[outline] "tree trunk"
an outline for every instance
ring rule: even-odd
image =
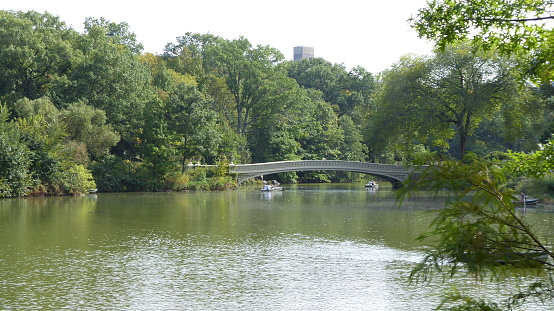
[[[465,129],[460,131],[460,145],[459,154],[460,160],[463,159],[464,156],[466,151],[467,137],[467,132]]]
[[[241,133],[242,127],[242,108],[241,106],[237,106],[237,124],[236,133],[239,134],[243,134]]]

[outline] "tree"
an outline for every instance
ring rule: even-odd
[[[15,122],[8,121],[9,112],[6,105],[1,104],[0,107],[0,197],[10,197],[23,196],[29,193],[29,189],[32,185],[32,181],[29,174],[31,163],[31,152],[24,142],[20,131]]]
[[[343,134],[344,138],[340,144],[339,151],[340,149],[340,154],[339,158],[343,160],[354,161],[364,161],[367,157],[367,146],[363,142],[363,137],[360,129],[349,116],[344,116],[337,120]]]
[[[22,98],[15,103],[13,111],[23,130],[31,137],[44,145],[48,151],[55,149],[57,145],[64,141],[67,137],[66,128],[61,122],[60,117],[60,112],[51,101],[48,97],[43,97],[35,100],[30,100],[26,98]]]
[[[55,90],[51,96],[53,102],[60,108],[64,108],[73,103],[81,102],[104,111],[108,121],[122,136],[124,140],[132,140],[132,129],[139,128],[142,121],[142,114],[145,104],[155,93],[151,85],[151,75],[149,69],[132,50],[122,43],[128,41],[127,37],[117,39],[103,23],[88,21],[86,31],[75,44],[76,53],[80,56],[74,63],[71,71],[67,73],[66,78],[58,83]],[[112,23],[107,23],[108,27]]]
[[[530,57],[527,68],[531,74],[545,81],[551,80],[554,76],[554,65],[551,61],[551,56],[554,51],[554,30],[548,21],[554,19],[552,12],[554,2],[542,0],[486,0],[482,1],[466,0],[459,1],[439,0],[428,1],[428,6],[419,10],[418,14],[413,20],[413,26],[421,36],[436,42],[439,47],[443,49],[449,44],[470,38],[474,45],[486,49],[497,48],[501,53],[518,55]]]
[[[118,134],[112,129],[111,125],[106,124],[107,119],[104,111],[86,105],[82,103],[76,103],[71,105],[65,110],[61,111],[61,120],[65,125],[66,130],[68,134],[68,138],[73,141],[84,143],[89,154],[94,158],[96,158],[105,153],[112,147],[116,145],[120,138]]]
[[[280,93],[279,85],[275,83],[279,78],[284,76],[284,72],[276,65],[285,58],[279,51],[268,46],[259,46],[253,47],[247,39],[241,37],[234,40],[224,40],[217,44],[208,46],[204,56],[215,66],[215,70],[224,77],[228,88],[233,97],[236,114],[236,132],[242,135],[247,133],[249,126],[264,114],[274,110],[274,107],[279,104],[273,99]]]
[[[48,13],[42,14],[34,11],[22,12],[0,11],[0,66],[0,99],[8,103],[12,103],[21,98],[26,97],[30,99],[36,99],[46,95],[56,82],[69,72],[75,59],[75,53],[73,45],[75,38],[79,35],[75,31],[66,26],[59,18]]]
[[[208,161],[213,164],[217,158],[220,144],[222,143],[222,134],[220,130],[221,127],[216,113],[210,109],[209,102],[193,85],[180,84],[177,88],[169,97],[166,106],[164,117],[168,123],[168,129],[174,132],[175,138],[178,139],[176,147],[181,155],[181,171],[184,172],[187,162],[197,157]]]
[[[305,133],[302,131],[302,127],[306,126],[311,114],[312,99],[308,95],[306,91],[302,89],[291,79],[284,79],[282,87],[283,92],[278,99],[279,105],[265,113],[262,118],[253,123],[251,132],[248,136],[250,149],[252,152],[252,158],[254,162],[265,162],[302,159],[301,143],[300,142]]]
[[[16,12],[0,11],[0,71],[4,74],[0,75],[0,99],[10,105],[23,98],[31,100],[48,97],[58,109],[66,108],[72,103],[81,102],[106,112],[107,122],[117,129],[124,139],[121,145],[131,146],[133,130],[141,126],[144,104],[155,92],[151,85],[151,75],[144,63],[139,60],[140,45],[126,23],[112,23],[105,19],[89,19],[85,21],[86,32],[81,34],[66,26],[59,18],[48,13],[41,14],[33,11],[25,12]],[[121,153],[128,153],[120,149]]]
[[[521,90],[515,78],[515,72],[506,59],[497,57],[493,52],[472,53],[471,47],[464,44],[448,47],[443,51],[437,51],[433,57],[427,59],[406,57],[385,73],[383,84],[377,97],[378,110],[372,117],[375,134],[382,141],[383,134],[387,136],[386,141],[402,144],[424,143],[448,148],[450,140],[456,136],[459,148],[457,155],[461,159],[466,151],[469,138],[484,119],[492,117],[500,111],[502,106],[512,101],[517,101]]]
[[[190,75],[195,76],[199,81],[201,91],[202,91],[204,78],[208,76],[213,68],[213,64],[209,64],[208,59],[205,58],[206,49],[213,45],[218,44],[222,39],[216,36],[209,34],[194,34],[189,32],[184,35],[176,38],[177,43],[168,43],[164,50],[163,58],[167,62],[168,67],[184,75]]]
[[[198,87],[198,91],[208,94],[212,100],[210,106],[215,111],[225,127],[230,126],[234,127],[233,140],[241,145],[233,147],[229,144],[226,149],[231,148],[235,151],[235,160],[244,161],[249,161],[250,157],[247,141],[253,142],[251,135],[256,136],[260,124],[283,105],[280,101],[283,97],[283,93],[287,93],[290,85],[283,70],[279,65],[283,57],[280,52],[268,46],[252,46],[248,40],[242,37],[234,40],[228,40],[208,34],[203,35],[189,33],[177,38],[177,44],[167,44],[163,57],[169,68],[180,74],[195,76]]]
[[[145,115],[145,121],[144,128],[140,130],[139,136],[136,139],[139,151],[139,158],[142,162],[141,169],[145,174],[148,186],[147,190],[155,190],[164,189],[165,185],[165,178],[168,173],[179,169],[177,158],[178,158],[178,152],[176,147],[177,137],[175,137],[175,133],[168,128],[168,121],[164,116],[166,111],[164,101],[157,99],[147,105],[150,107]]]
[[[127,47],[132,53],[137,55],[141,53],[143,49],[143,45],[137,42],[136,35],[130,30],[130,26],[125,22],[118,23],[112,22],[102,17],[99,19],[89,17],[85,21],[85,29],[89,30],[95,27],[100,27],[104,29],[107,37],[111,38],[112,41],[115,45]]]
[[[288,76],[296,80],[299,85],[305,88],[317,89],[323,93],[323,100],[332,105],[339,117],[347,113],[352,114],[357,106],[368,104],[374,89],[374,79],[371,73],[360,67],[355,67],[348,73],[343,65],[333,64],[321,58],[315,58],[311,59],[304,59],[297,61],[290,61],[287,65],[287,72]]]
[[[547,143],[539,145],[539,150],[533,152],[528,154],[519,152],[510,152],[511,161],[506,164],[510,169],[518,175],[528,176],[536,178],[539,178],[554,170],[554,137],[552,137]]]
[[[158,95],[162,97],[162,99],[167,99],[168,93],[175,90],[175,88],[181,84],[197,85],[196,79],[197,78],[189,74],[181,74],[168,67],[166,61],[160,56],[154,55],[150,53],[139,55],[139,59],[148,66],[151,72],[152,79],[151,83],[158,91]]]

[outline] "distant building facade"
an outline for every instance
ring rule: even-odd
[[[307,58],[314,58],[314,49],[313,47],[297,46],[298,47],[294,47],[294,60],[299,60]]]

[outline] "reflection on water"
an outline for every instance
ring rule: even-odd
[[[284,192],[280,191],[260,191],[261,193],[261,199],[267,201],[271,201],[273,198],[282,196]]]
[[[0,270],[4,273],[0,283],[0,309],[76,309],[91,310],[106,309],[129,310],[429,310],[436,306],[443,291],[454,285],[479,297],[502,297],[514,290],[519,276],[507,277],[501,284],[476,282],[470,277],[461,277],[445,284],[437,282],[429,286],[406,283],[410,270],[419,259],[423,245],[414,242],[414,238],[426,229],[430,215],[421,212],[434,206],[428,199],[414,199],[402,208],[394,207],[394,196],[390,189],[367,190],[357,185],[295,185],[286,187],[286,191],[263,193],[259,189],[209,193],[103,194],[73,198],[35,198],[0,201]],[[550,228],[554,214],[539,217],[542,224]],[[539,304],[535,310],[544,310]]]

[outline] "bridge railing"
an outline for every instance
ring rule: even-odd
[[[413,168],[399,165],[383,164],[351,161],[329,160],[303,160],[299,161],[285,161],[261,163],[236,165],[230,165],[229,172],[240,174],[239,182],[258,176],[293,171],[325,170],[344,171],[355,172],[375,175],[401,182],[407,179],[409,175],[413,172]]]

